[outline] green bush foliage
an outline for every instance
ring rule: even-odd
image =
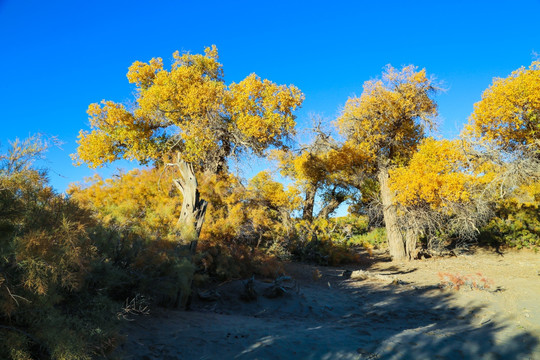
[[[349,240],[350,244],[360,245],[367,249],[378,249],[385,248],[387,245],[386,234],[386,230],[383,226],[379,228],[374,228],[364,233],[352,236]]]
[[[325,219],[326,218],[316,218],[310,221],[298,219],[294,221],[294,231],[287,246],[296,259],[302,261],[314,262],[323,265],[336,265],[348,263],[353,263],[359,261],[359,256],[355,250],[350,246],[348,241],[351,237],[363,232],[367,229],[367,219],[353,215],[346,217]]]
[[[518,206],[514,202],[501,207],[497,213],[497,216],[491,220],[489,224],[481,231],[479,242],[498,247],[500,246],[513,247],[519,249],[523,248],[536,249],[540,249],[540,212],[538,206],[534,205],[524,206]]]

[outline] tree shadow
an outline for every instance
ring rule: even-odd
[[[382,285],[377,282],[344,280],[331,285],[340,288],[332,295],[332,287],[320,288],[314,295],[300,294],[313,309],[311,316],[289,314],[288,319],[290,326],[275,327],[264,336],[256,339],[235,354],[235,358],[244,359],[290,358],[299,359],[527,359],[540,359],[539,334],[520,327],[516,319],[495,314],[490,315],[481,303],[473,301],[463,306],[456,305],[456,292],[441,290],[433,286],[416,288],[406,285]],[[333,308],[324,302],[335,301]],[[274,319],[269,317],[265,320],[271,323]]]

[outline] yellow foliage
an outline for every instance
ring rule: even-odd
[[[110,179],[105,180],[98,176],[88,179],[89,185],[85,186],[79,185],[71,185],[68,192],[74,200],[78,201],[81,205],[94,211],[107,226],[117,226],[133,230],[150,238],[176,240],[175,227],[180,211],[180,202],[176,194],[170,192],[171,183],[165,176],[160,183],[160,171],[155,169],[147,170],[136,169],[127,173],[118,175]]]
[[[248,187],[248,191],[251,193],[250,197],[256,199],[264,199],[268,203],[267,205],[275,209],[283,208],[289,211],[293,211],[298,206],[300,199],[298,198],[299,192],[295,187],[289,187],[286,191],[283,184],[273,180],[271,174],[267,171],[262,171],[252,178]]]
[[[106,226],[114,226],[129,230],[148,239],[177,241],[177,223],[182,199],[179,193],[172,190],[170,177],[164,175],[160,169],[137,169],[105,180],[97,176],[89,180],[89,185],[72,185],[68,191],[72,198],[84,207],[92,210]],[[200,235],[200,240],[227,243],[242,237],[252,240],[258,238],[260,233],[267,240],[271,238],[271,234],[283,231],[282,216],[288,216],[300,203],[298,191],[294,188],[285,189],[282,184],[273,180],[268,172],[259,173],[244,187],[239,178],[230,173],[216,174],[206,172],[197,174],[201,196],[208,201],[205,223]]]
[[[473,136],[493,143],[498,147],[511,151],[520,146],[531,146],[532,150],[536,152],[540,151],[540,61],[534,61],[527,70],[523,67],[515,71],[508,77],[503,79],[499,78],[494,79],[492,85],[483,93],[481,101],[476,104],[465,132]]]
[[[433,119],[437,114],[437,107],[431,96],[436,90],[432,81],[426,75],[425,69],[418,71],[416,67],[411,65],[405,67],[400,71],[388,66],[381,80],[367,81],[364,85],[364,91],[360,97],[350,98],[337,122],[340,131],[347,139],[346,146],[355,151],[352,160],[360,161],[359,165],[368,170],[373,170],[383,163],[399,163],[409,158],[415,150],[417,143],[424,137],[424,125],[434,126]]]
[[[273,180],[268,172],[264,171],[252,178],[247,187],[243,186],[237,177],[231,174],[227,175],[214,175],[206,174],[201,177],[200,186],[201,195],[209,201],[206,220],[206,225],[201,232],[200,240],[226,242],[242,237],[249,242],[254,239],[261,238],[269,240],[276,234],[283,233],[284,229],[283,216],[288,217],[293,210],[297,208],[300,201],[297,190],[291,187],[286,190],[282,184]]]
[[[462,143],[458,140],[436,140],[432,138],[427,138],[421,144],[407,166],[403,166],[390,171],[390,186],[395,193],[394,201],[405,206],[411,206],[423,204],[429,204],[434,210],[446,207],[453,203],[465,203],[471,201],[475,193],[474,188],[488,180],[491,175],[484,173],[475,173],[465,154]]]
[[[281,139],[294,133],[295,119],[292,112],[301,105],[304,95],[294,86],[278,85],[252,74],[238,84],[232,83],[228,88],[224,83],[222,66],[218,61],[217,48],[213,47],[205,49],[205,55],[174,52],[171,70],[165,69],[161,58],[151,59],[148,64],[138,61],[132,64],[127,75],[129,82],[136,85],[136,101],[129,107],[109,101],[103,101],[99,104],[91,104],[88,109],[92,131],[81,131],[79,135],[79,147],[74,159],[79,163],[86,163],[93,168],[122,158],[145,163],[160,160],[167,151],[180,151],[185,161],[203,165],[208,159],[225,158],[232,153],[250,149],[260,155],[269,145],[281,145]]]
[[[292,113],[301,103],[303,96],[299,89],[293,86],[277,85],[267,80],[261,80],[256,74],[252,74],[238,84],[230,84],[226,107],[231,114],[240,133],[247,139],[255,139],[259,146],[266,147],[282,134],[288,134],[294,131],[295,122]]]

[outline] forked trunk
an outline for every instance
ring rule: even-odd
[[[317,217],[320,218],[328,219],[331,213],[332,214],[345,200],[345,199],[333,197],[326,204],[321,210],[318,215]]]
[[[398,223],[398,217],[396,207],[393,203],[393,194],[389,186],[389,178],[388,169],[385,167],[381,167],[378,174],[379,184],[380,182],[381,199],[383,207],[383,213],[386,230],[389,249],[390,254],[393,260],[402,260],[407,258],[404,240],[401,234]]]

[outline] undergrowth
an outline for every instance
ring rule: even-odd
[[[439,287],[442,288],[447,288],[455,290],[465,289],[474,290],[491,290],[494,284],[493,280],[487,278],[480,273],[465,275],[446,273],[439,272],[438,276],[440,280]]]

